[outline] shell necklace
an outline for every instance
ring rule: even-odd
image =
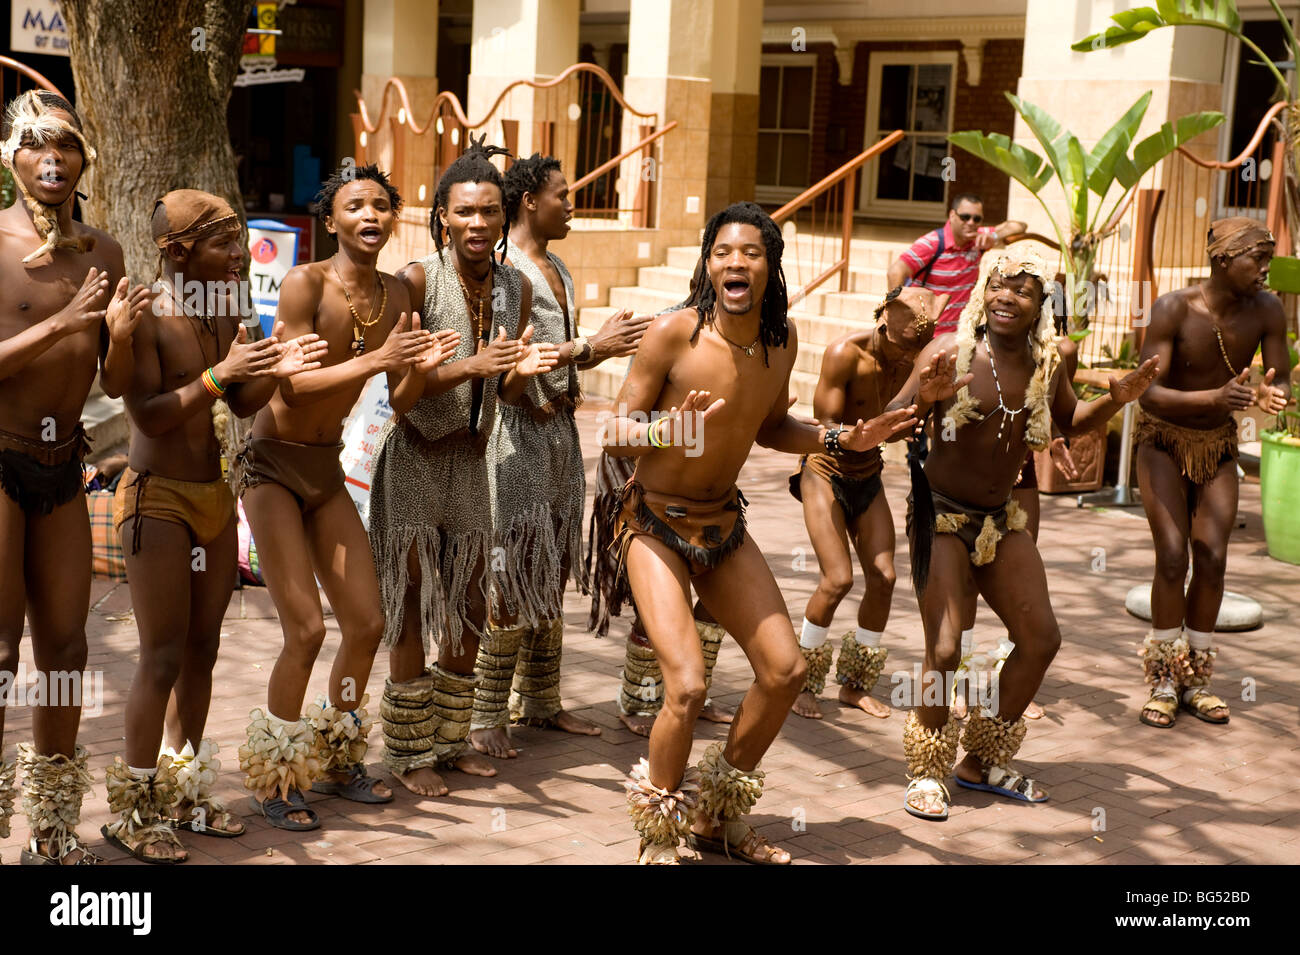
[[[375,273],[377,283],[380,287],[381,293],[377,311],[373,307],[367,321],[361,319],[354,305],[349,291],[338,269],[335,259],[331,257],[331,265],[342,289],[353,320],[353,331],[354,337],[351,348],[359,356],[364,354],[366,346],[365,341],[366,330],[374,325],[385,312],[388,294],[386,283],[383,282],[377,269]]]
[[[1014,411],[1006,407],[1001,389],[993,353],[989,342],[986,337],[984,344],[988,355],[998,397],[998,404],[989,414],[995,413],[1000,410],[1002,414],[997,437],[1000,441],[1009,423],[1013,428],[1015,418],[1024,411],[1028,404],[1022,402],[1022,406]],[[1008,433],[1007,450],[1010,450],[1010,437]]]

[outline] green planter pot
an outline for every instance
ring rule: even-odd
[[[1275,432],[1263,432],[1261,436],[1261,483],[1262,513],[1268,552],[1272,558],[1300,566],[1300,440]]]

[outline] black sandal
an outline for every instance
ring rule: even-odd
[[[305,798],[299,789],[290,789],[288,801],[277,796],[269,798],[259,803],[254,796],[248,798],[254,809],[262,815],[273,827],[288,831],[311,831],[320,828],[319,819],[314,811],[307,806]],[[306,812],[312,820],[308,823],[298,822],[287,818],[291,812]]]
[[[350,801],[366,804],[385,804],[393,801],[394,797],[391,793],[386,797],[381,797],[374,792],[374,787],[382,781],[367,775],[363,765],[357,765],[352,768],[350,776],[345,783],[327,779],[318,780],[312,784],[311,791],[319,794],[339,796]]]

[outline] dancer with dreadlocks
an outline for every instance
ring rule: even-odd
[[[106,777],[110,807],[119,817],[101,830],[109,842],[143,862],[178,863],[188,858],[172,827],[215,837],[240,837],[246,828],[211,795],[219,764],[215,741],[204,738],[222,622],[233,588],[237,546],[235,500],[221,470],[229,415],[249,416],[265,403],[281,378],[312,367],[323,346],[314,333],[282,346],[282,326],[270,337],[250,344],[242,322],[239,278],[244,252],[240,218],[225,200],[206,192],[188,189],[171,191],[155,202],[150,232],[160,254],[156,300],[134,335],[135,373],[125,401],[131,428],[129,464],[118,485],[114,508],[140,640],[139,658],[126,706],[125,759],[117,756]]]
[[[360,803],[387,803],[393,798],[391,790],[364,769],[371,721],[365,691],[383,630],[379,588],[365,528],[345,486],[340,456],[343,422],[371,376],[386,373],[393,402],[420,392],[425,376],[458,344],[454,332],[433,336],[409,310],[406,289],[395,277],[377,269],[377,257],[393,231],[402,199],[385,174],[373,165],[342,168],[324,182],[317,199],[320,221],[338,241],[338,251],[328,259],[293,268],[283,282],[276,314],[290,336],[317,331],[327,346],[321,366],[286,379],[259,415],[234,467],[269,590],[280,618],[284,644],[269,679],[267,710],[254,709],[240,760],[255,806],[274,827],[295,831],[319,828],[318,814],[306,806],[304,788]],[[307,688],[326,633],[317,580],[328,596],[342,638],[324,696],[303,710]]]
[[[586,629],[605,637],[612,617],[620,615],[624,604],[632,602],[625,575],[620,574],[618,556],[611,548],[615,520],[621,507],[622,490],[634,474],[636,458],[612,456],[602,449],[599,460],[584,568],[590,579],[591,605]],[[616,700],[620,722],[634,734],[648,738],[663,701],[663,680],[658,661],[635,608],[625,647],[625,659]],[[706,694],[712,685],[712,675],[725,632],[697,599],[693,611],[705,664],[704,675]],[[695,305],[702,283],[708,280],[702,257],[693,272],[687,300],[658,313],[652,318]],[[727,724],[735,719],[731,712],[707,697],[698,718],[711,722]]]
[[[620,310],[590,340],[577,336],[572,278],[563,262],[547,246],[566,237],[573,211],[568,184],[557,159],[536,154],[515,162],[503,176],[505,217],[507,224],[506,261],[527,277],[533,291],[531,320],[535,341],[558,345],[557,363],[551,371],[522,380],[519,396],[503,392],[491,455],[496,461],[495,527],[509,573],[503,579],[508,588],[495,599],[489,624],[480,643],[475,670],[478,681],[469,741],[477,751],[499,758],[514,757],[506,724],[510,721],[585,735],[600,735],[599,727],[562,709],[560,690],[564,588],[576,562],[582,591],[588,583],[580,565],[582,514],[585,498],[585,469],[574,413],[581,399],[577,370],[592,368],[609,358],[632,354],[650,321]]]
[[[804,517],[819,565],[819,583],[805,610],[799,644],[808,668],[807,682],[792,708],[798,716],[822,719],[816,699],[824,687],[833,652],[827,640],[835,611],[854,584],[849,542],[857,552],[865,578],[865,593],[858,610],[856,631],[844,633],[835,679],[841,684],[839,701],[881,719],[890,716],[890,707],[869,695],[884,668],[889,649],[880,645],[889,614],[894,584],[894,524],[881,479],[883,459],[879,446],[857,453],[805,455],[789,481],[791,493],[802,502]],[[908,377],[918,352],[929,343],[948,298],[918,286],[895,287],[875,310],[877,324],[869,330],[851,333],[832,342],[825,350],[814,400],[814,416],[824,424],[847,419],[870,419],[880,414]]]
[[[990,703],[970,713],[962,740],[967,756],[956,769],[957,784],[1029,802],[1044,802],[1048,795],[1037,782],[1010,768],[1027,730],[1023,716],[1061,642],[1042,562],[1026,526],[1026,516],[1010,494],[1029,448],[1047,447],[1053,420],[1066,435],[1084,433],[1142,394],[1157,372],[1154,357],[1122,379],[1110,378],[1110,395],[1085,404],[1078,402],[1066,377],[1060,374],[1046,267],[1036,253],[1004,250],[985,254],[977,283],[955,333],[938,337],[920,353],[910,376],[890,407],[914,403],[923,418],[934,410],[937,437],[923,469],[914,458],[907,525],[912,554],[912,577],[920,605],[926,644],[924,673],[902,735],[908,772],[905,811],[922,819],[946,820],[950,801],[945,782],[955,763],[959,725],[950,713],[948,691],[959,662],[963,614],[976,588],[1007,628],[1013,647]]]
[[[734,482],[755,442],[790,453],[863,451],[916,422],[908,408],[847,428],[809,426],[788,415],[789,376],[798,350],[781,271],[782,237],[776,224],[754,203],[736,203],[709,219],[701,248],[708,272],[697,306],[654,319],[620,394],[620,415],[606,424],[602,445],[614,455],[637,457],[637,469],[624,491],[614,542],[665,680],[665,702],[651,732],[649,761],[642,759],[627,781],[630,814],[641,837],[640,863],[676,864],[680,840],[687,835],[699,850],[729,853],[756,864],[789,864],[790,854],[770,844],[742,819],[761,795],[764,775],[758,766],[804,682],[806,671],[781,594],[759,548],[746,532],[745,499]],[[699,767],[688,768],[694,723],[705,700],[704,663],[688,597],[693,584],[708,610],[745,651],[756,673],[725,742],[710,745]]]
[[[91,785],[87,751],[76,742],[81,711],[81,673],[87,658],[85,623],[91,597],[90,526],[83,491],[82,459],[90,447],[79,420],[97,370],[104,393],[119,397],[131,383],[133,334],[150,300],[145,287],[128,288],[121,248],[108,234],[72,220],[77,183],[96,158],[82,131],[82,121],[67,101],[46,90],[21,93],[5,110],[0,159],[11,174],[20,198],[0,215],[0,490],[0,673],[15,674],[26,614],[42,686],[75,688],[72,698],[53,699],[33,711],[33,743],[18,746],[18,762],[24,768],[23,800],[32,840],[21,856],[24,864],[93,864],[101,860],[79,844],[75,830],[82,802]],[[3,761],[4,704],[0,700],[0,838],[8,834],[15,795],[15,763]]]
[[[1180,708],[1213,725],[1229,722],[1227,703],[1207,690],[1217,653],[1212,641],[1223,593],[1228,541],[1238,508],[1237,425],[1233,415],[1255,404],[1267,414],[1279,414],[1291,400],[1285,314],[1280,299],[1264,286],[1276,241],[1259,220],[1236,217],[1214,221],[1208,236],[1210,277],[1198,285],[1160,296],[1154,304],[1142,354],[1158,358],[1162,372],[1142,399],[1142,414],[1136,436],[1138,480],[1156,551],[1151,599],[1152,629],[1143,647],[1145,677],[1152,693],[1139,714],[1141,723],[1160,728],[1171,727]],[[1246,384],[1256,349],[1262,349],[1264,379],[1255,389]],[[1190,543],[1192,576],[1184,594]]]
[[[399,270],[413,308],[420,308],[429,327],[456,332],[460,340],[448,362],[423,376],[416,391],[392,396],[394,415],[379,437],[375,458],[369,532],[378,572],[385,623],[384,640],[390,651],[390,674],[381,706],[386,766],[412,793],[436,797],[449,791],[436,769],[447,764],[474,775],[493,776],[497,771],[479,753],[466,751],[474,700],[476,654],[487,623],[489,590],[510,593],[520,568],[493,561],[496,464],[491,437],[500,395],[517,401],[526,379],[553,370],[559,351],[553,342],[532,343],[532,283],[515,268],[496,261],[492,251],[507,226],[502,176],[490,159],[506,151],[477,141],[443,173],[435,192],[430,224],[436,252]],[[437,661],[425,667],[431,641],[436,644]]]

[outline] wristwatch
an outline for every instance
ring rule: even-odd
[[[572,363],[580,365],[589,362],[592,358],[594,354],[594,346],[584,337],[579,337],[573,340]]]

